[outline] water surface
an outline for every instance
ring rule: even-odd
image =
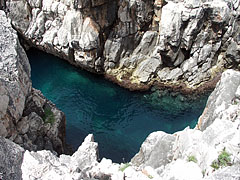
[[[145,139],[151,132],[160,130],[171,133],[181,130],[188,126],[193,128],[204,108],[207,98],[205,97],[191,103],[184,103],[181,96],[172,97],[166,94],[159,98],[158,91],[152,95],[145,93],[130,92],[106,80],[101,76],[95,75],[76,68],[70,65],[66,62],[54,56],[35,50],[29,50],[28,55],[32,70],[32,77],[33,87],[40,90],[50,100],[57,105],[57,107],[65,113],[67,121],[66,134],[67,143],[72,145],[76,150],[87,134],[94,133],[95,141],[99,143],[99,147],[100,157],[105,157],[110,158],[116,162],[128,162],[139,150],[140,146]]]

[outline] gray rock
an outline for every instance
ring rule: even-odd
[[[212,45],[208,44],[207,44],[203,46],[200,51],[198,59],[198,63],[205,62],[206,62],[206,59],[210,56],[212,49]]]
[[[182,63],[181,68],[183,72],[192,71],[192,68],[196,66],[197,66],[197,60],[191,57],[191,58],[183,62],[183,65]]]
[[[45,151],[32,152],[26,151],[24,155],[22,166],[22,171],[23,173],[22,178],[26,180],[31,178],[44,179],[48,179],[54,175],[54,178],[59,179],[65,179],[70,178],[75,180],[83,178],[86,179],[90,178],[84,171],[90,170],[94,166],[98,164],[97,159],[97,143],[93,142],[93,135],[88,135],[82,144],[76,152],[72,156],[62,155],[59,158],[53,154],[49,151]]]
[[[230,45],[229,45],[226,53],[226,57],[232,59],[230,60],[234,63],[239,63],[240,61],[240,45],[238,45],[235,41],[231,41]]]
[[[144,55],[148,55],[149,51],[150,53],[152,49],[156,44],[157,36],[157,32],[155,31],[148,31],[146,32],[145,32],[140,43],[136,49],[135,49],[133,53],[136,54],[140,53]]]
[[[164,81],[172,81],[170,80],[174,81],[178,80],[183,74],[183,70],[182,72],[181,68],[177,68],[170,70],[169,68],[166,68],[162,69],[157,73],[159,78]]]
[[[65,144],[65,115],[57,109],[53,104],[46,100],[46,99],[39,91],[32,89],[30,77],[30,66],[26,55],[18,40],[16,32],[12,28],[10,22],[8,21],[4,12],[0,11],[0,51],[0,102],[0,136],[6,137],[19,143],[25,148],[32,150],[37,150],[36,142],[37,136],[47,136],[53,144],[53,149],[59,153],[63,153]],[[44,113],[43,109],[47,103],[52,111],[53,111],[55,120],[50,127],[43,127],[44,123],[43,121]]]
[[[165,165],[172,161],[173,155],[172,155],[174,140],[175,142],[175,136],[167,134],[163,132],[159,131],[160,132],[155,132],[150,134],[141,146],[140,151],[132,158],[131,163],[132,163],[137,166],[145,167],[146,166],[150,166],[154,168],[155,169],[163,165]]]
[[[103,73],[113,75],[116,70],[119,72],[128,72],[129,76],[127,78],[134,81],[135,70],[144,60],[153,58],[162,59],[163,63],[162,68],[168,67],[171,69],[174,67],[181,67],[184,73],[184,75],[181,81],[188,87],[196,87],[203,84],[209,79],[214,77],[209,77],[209,73],[213,66],[221,66],[221,62],[217,61],[219,53],[227,58],[230,66],[239,61],[239,49],[236,45],[239,41],[239,25],[238,21],[239,13],[239,2],[236,0],[210,0],[206,1],[188,0],[179,1],[173,0],[161,1],[163,0],[130,0],[110,1],[106,0],[96,1],[76,0],[72,1],[68,0],[57,1],[53,0],[32,0],[34,1],[20,0],[15,1],[11,0],[7,2],[6,11],[9,11],[8,15],[12,20],[14,26],[23,37],[36,47],[63,58],[69,61],[74,65],[79,66],[92,72]],[[147,83],[152,78],[145,78],[143,82]],[[194,81],[198,75],[201,70],[201,77]],[[204,63],[206,67],[200,69]]]
[[[133,73],[133,77],[134,76],[138,78],[140,82],[145,82],[149,81],[149,80],[154,73],[156,73],[157,68],[162,64],[161,59],[149,58],[151,59],[147,59],[141,62],[138,66]]]
[[[210,2],[210,9],[212,12],[210,16],[211,20],[213,21],[211,22],[218,23],[225,23],[229,21],[230,17],[231,11],[228,5],[228,2],[222,0],[220,1],[212,0],[214,1]]]
[[[30,8],[27,1],[25,0],[19,0],[15,1],[11,0],[9,1],[7,1],[7,9],[12,13],[8,14],[12,21],[12,24],[20,31],[24,34],[26,31],[30,23],[29,20],[31,19],[31,15]]]
[[[21,167],[23,159],[24,149],[7,139],[3,138],[0,135],[0,179],[9,180],[21,180],[22,178],[22,174]]]
[[[21,134],[26,134],[28,132],[29,128],[29,122],[27,117],[25,117],[21,119],[17,124],[17,129],[20,135]]]
[[[176,47],[179,45],[180,41],[180,30],[182,25],[181,16],[181,8],[179,5],[172,2],[170,2],[162,8],[162,16],[160,24],[160,41],[165,42],[167,41],[171,46],[175,46]],[[162,51],[163,50],[166,48],[162,47]]]
[[[3,124],[5,128],[2,128],[1,134],[6,138],[6,129],[7,131],[7,136],[10,137],[12,136],[15,137],[16,129],[13,123],[17,123],[20,118],[21,118],[25,105],[26,96],[29,94],[31,88],[30,73],[30,66],[26,55],[18,40],[16,32],[12,28],[10,23],[7,19],[4,12],[0,11],[0,57],[0,91],[1,99],[0,97],[1,102],[0,109],[1,113],[0,118],[1,123]]]
[[[239,180],[240,178],[240,165],[238,164],[228,167],[225,168],[218,171],[214,173],[209,177],[205,178],[207,180]]]
[[[198,127],[202,130],[205,130],[214,120],[215,119],[220,116],[223,111],[224,110],[230,106],[235,96],[235,93],[240,83],[240,73],[236,71],[230,70],[223,72],[221,80],[217,83],[216,89],[210,96],[203,114],[198,123]]]

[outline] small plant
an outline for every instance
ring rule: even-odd
[[[121,172],[122,170],[122,172],[130,166],[132,165],[130,163],[126,163],[124,164],[123,165],[120,169]]]
[[[214,160],[211,165],[211,167],[215,169],[216,170],[220,168],[219,164],[217,160]]]
[[[197,163],[197,160],[195,156],[188,156],[188,162],[192,162],[191,161],[195,163]]]
[[[224,167],[232,165],[231,164],[231,160],[230,156],[232,156],[226,151],[225,147],[222,152],[219,154],[218,159],[213,161],[211,165],[211,167],[213,167],[215,169],[219,169],[220,167]]]
[[[148,176],[149,179],[153,179],[153,176],[149,175]]]
[[[46,108],[44,111],[45,115],[44,113],[43,121],[46,123],[50,123],[52,125],[55,121],[55,117],[53,113],[50,108]]]
[[[204,169],[203,171],[202,169],[202,174],[204,178],[206,174],[206,169]]]

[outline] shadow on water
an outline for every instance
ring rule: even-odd
[[[102,76],[92,74],[74,67],[54,56],[32,49],[27,53],[29,58],[32,70],[32,77],[33,87],[42,91],[43,94],[54,103],[66,114],[67,124],[66,130],[67,132],[67,143],[72,145],[76,150],[87,134],[94,133],[95,141],[99,143],[99,148],[100,158],[105,157],[110,158],[115,162],[129,161],[139,150],[141,144],[151,132],[160,130],[171,133],[181,130],[188,126],[192,128],[196,125],[198,118],[201,114],[206,104],[207,96],[202,97],[194,101],[189,101],[181,96],[171,96],[166,93],[164,94],[157,91],[153,93],[149,93],[131,92],[105,80]]]

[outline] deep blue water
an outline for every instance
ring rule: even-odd
[[[147,93],[131,92],[105,80],[102,76],[92,74],[74,67],[54,56],[35,50],[30,50],[28,54],[32,70],[32,77],[33,87],[42,91],[45,96],[58,106],[57,107],[65,113],[67,121],[66,134],[67,143],[72,145],[75,150],[82,142],[86,135],[93,132],[95,139],[99,144],[99,149],[100,157],[105,157],[110,158],[116,162],[128,162],[139,150],[140,146],[145,139],[151,132],[160,130],[171,133],[181,130],[188,126],[193,128],[202,112],[208,97],[204,97],[190,103],[183,102],[181,96],[172,97],[166,94],[159,97],[158,92],[151,94]]]

